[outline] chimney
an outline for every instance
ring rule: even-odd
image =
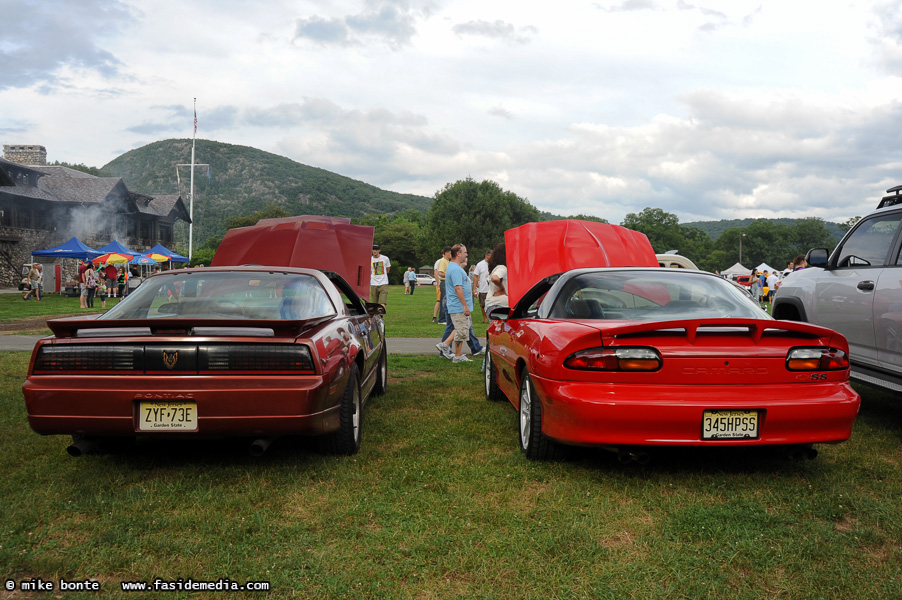
[[[45,147],[38,145],[3,145],[4,158],[9,161],[28,166],[46,166],[47,162],[46,160],[47,154]]]

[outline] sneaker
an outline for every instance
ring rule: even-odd
[[[463,354],[462,354],[458,356],[453,356],[452,361],[453,363],[468,362],[472,362],[472,360],[467,356]]]
[[[450,347],[442,342],[435,345],[441,355],[448,359],[452,359],[453,355]]]
[[[475,352],[472,353],[473,356],[477,356],[484,355],[486,351],[485,347],[481,347],[479,351]]]
[[[446,325],[446,322],[442,321],[437,324]]]

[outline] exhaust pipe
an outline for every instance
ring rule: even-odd
[[[625,465],[635,463],[641,465],[648,465],[651,459],[650,455],[645,451],[637,449],[620,449],[618,452],[618,459],[621,464]]]
[[[275,438],[261,438],[254,441],[249,445],[248,450],[251,455],[255,457],[259,457],[263,455],[267,450]]]
[[[818,456],[818,451],[811,446],[796,446],[794,447],[790,447],[787,451],[787,457],[794,461],[813,460]]]
[[[95,453],[98,448],[99,444],[96,439],[88,438],[73,438],[73,443],[67,447],[66,452],[73,457],[79,457],[85,454]]]

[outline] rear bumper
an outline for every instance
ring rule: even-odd
[[[338,385],[327,385],[321,376],[207,376],[165,377],[126,376],[122,377],[32,376],[23,385],[29,424],[39,434],[108,435],[120,436],[151,435],[243,435],[322,434],[338,429],[338,403],[347,378]],[[138,426],[139,405],[143,401],[166,402],[194,402],[197,413],[197,429],[192,431],[142,432]]]
[[[573,445],[616,445],[743,446],[824,443],[836,443],[849,439],[860,405],[860,397],[847,382],[765,385],[655,385],[579,383],[548,380],[533,375],[532,380],[541,401],[543,410],[543,433],[554,440]],[[705,409],[756,409],[760,411],[759,437],[755,439],[725,440],[702,440],[702,416]]]

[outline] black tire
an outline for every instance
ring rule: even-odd
[[[565,455],[565,448],[542,434],[542,407],[528,372],[524,369],[522,374],[519,407],[519,438],[521,451],[529,460],[553,460],[561,458]]]
[[[352,455],[359,451],[361,443],[361,413],[362,405],[359,384],[358,368],[355,363],[351,368],[350,374],[340,404],[340,426],[337,431],[323,436],[318,439],[319,450],[325,454],[342,455]]]
[[[489,345],[487,342],[486,347],[485,358],[484,391],[486,400],[496,402],[504,399],[504,395],[497,384],[497,371],[494,366]]]
[[[382,351],[380,356],[379,363],[376,368],[376,382],[373,391],[373,395],[384,395],[387,390],[388,369],[387,368],[387,348],[384,340],[383,339]]]

